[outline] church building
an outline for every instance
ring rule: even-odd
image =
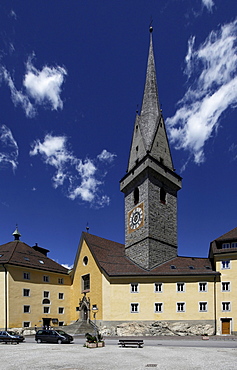
[[[196,326],[204,328],[208,326],[211,334],[230,334],[237,333],[237,289],[237,227],[210,243],[208,258],[185,257],[178,256],[177,232],[177,195],[182,186],[182,178],[175,172],[158,94],[152,35],[152,28],[150,28],[150,43],[146,76],[141,113],[136,115],[126,175],[120,180],[120,190],[124,193],[125,211],[125,245],[83,232],[80,241],[76,255],[73,269],[69,271],[47,257],[47,250],[36,245],[31,247],[20,241],[20,235],[18,230],[14,233],[15,241],[0,246],[0,327],[30,327],[44,325],[64,325],[96,319],[99,328],[105,327],[111,330],[122,324],[137,322],[147,325],[155,322],[166,323],[184,323],[189,328]]]

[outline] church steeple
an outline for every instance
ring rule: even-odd
[[[174,169],[164,122],[160,105],[158,91],[154,56],[152,34],[153,28],[150,26],[150,42],[147,67],[146,78],[141,111],[139,116],[137,113],[134,129],[133,137],[129,159],[128,170],[129,171],[149,153],[154,158],[172,170]]]
[[[181,186],[181,178],[174,171],[171,154],[164,121],[159,101],[153,48],[152,33],[152,28],[150,28],[150,42],[145,85],[141,113],[136,116],[130,153],[127,173],[120,182],[120,188],[125,196],[125,252],[127,256],[140,266],[146,269],[151,269],[157,265],[177,256],[177,193]]]
[[[156,76],[155,64],[153,48],[152,33],[153,29],[150,26],[150,43],[148,59],[145,87],[144,92],[141,112],[140,117],[140,126],[145,146],[146,151],[150,151],[153,140],[156,130],[159,118],[161,113],[160,110],[160,105],[158,96],[158,92]]]

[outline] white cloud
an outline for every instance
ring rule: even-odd
[[[110,163],[114,160],[114,157],[116,157],[116,154],[113,154],[109,152],[105,149],[96,157],[101,161],[107,162],[106,161]]]
[[[29,96],[34,99],[37,104],[41,105],[49,102],[53,110],[62,109],[63,107],[63,103],[60,97],[61,87],[64,81],[64,76],[68,74],[65,69],[59,66],[53,67],[44,66],[42,70],[38,70],[34,67],[30,58],[29,59],[26,66],[27,70],[24,79],[23,83]]]
[[[3,125],[1,126],[0,127],[0,165],[2,166],[8,165],[10,164],[14,171],[17,167],[18,163],[17,161],[19,152],[17,143],[14,138],[10,130],[7,126]]]
[[[211,12],[214,5],[214,1],[212,0],[202,0],[203,7],[204,5],[207,9],[207,10]]]
[[[177,110],[174,116],[166,120],[167,126],[171,140],[175,145],[177,149],[181,149],[188,150],[194,158],[195,163],[199,164],[205,160],[204,149],[205,144],[208,140],[218,128],[221,115],[226,109],[230,107],[234,108],[237,103],[237,49],[236,45],[237,25],[237,19],[233,22],[225,25],[218,31],[212,31],[203,44],[196,50],[194,49],[195,37],[190,38],[188,46],[188,51],[185,59],[186,63],[186,68],[185,72],[188,77],[190,85],[183,98],[179,101]]]
[[[88,202],[94,206],[101,207],[109,204],[109,197],[102,194],[100,189],[103,184],[100,178],[102,178],[104,174],[101,174],[99,163],[97,160],[100,155],[95,160],[87,158],[84,161],[75,157],[74,154],[67,149],[67,138],[64,136],[52,136],[51,134],[47,134],[42,143],[40,140],[36,140],[33,144],[30,153],[31,156],[40,155],[45,163],[54,167],[56,171],[52,179],[54,187],[56,188],[63,185],[67,186],[67,195],[72,201],[78,198],[85,202]],[[104,152],[108,158],[107,160],[110,164],[115,155],[105,150],[101,152]]]
[[[32,118],[37,114],[36,106],[41,106],[50,107],[52,110],[63,109],[63,103],[60,96],[64,79],[67,74],[66,70],[59,66],[54,67],[44,66],[41,70],[37,70],[33,65],[31,56],[26,64],[26,72],[23,81],[23,90],[17,90],[14,82],[9,72],[4,66],[0,65],[0,75],[10,89],[12,101],[15,106],[21,105],[27,117]]]

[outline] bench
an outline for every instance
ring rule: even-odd
[[[119,346],[124,347],[135,347],[142,348],[144,343],[143,340],[131,339],[120,339],[118,343]]]

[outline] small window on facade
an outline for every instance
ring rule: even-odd
[[[138,293],[139,291],[139,284],[137,283],[131,283],[130,288],[130,292],[133,293]]]
[[[43,307],[43,313],[46,314],[50,313],[50,307]]]
[[[222,290],[223,292],[230,291],[230,282],[222,282]]]
[[[44,299],[45,298],[49,298],[50,294],[50,292],[48,291],[44,291],[43,294]]]
[[[230,260],[222,260],[221,263],[221,268],[224,269],[229,269],[230,267]]]
[[[30,327],[30,325],[31,327],[30,322],[26,321],[28,322],[23,322],[23,327],[26,328]]]
[[[230,311],[230,302],[222,302],[222,311]]]
[[[231,244],[231,248],[237,248],[237,242],[232,242]]]
[[[90,274],[89,274],[82,276],[82,291],[89,291],[90,289]]]
[[[30,289],[23,289],[23,296],[25,297],[29,297],[30,295]]]
[[[163,283],[156,283],[154,284],[155,288],[155,292],[158,293],[162,293],[163,291]]]
[[[58,307],[58,313],[60,314],[64,314],[64,307]]]
[[[28,280],[30,280],[30,273],[28,272],[24,272],[23,275],[23,279]]]
[[[163,187],[160,189],[160,202],[164,204],[166,203],[166,193]]]
[[[28,305],[24,305],[23,308],[23,312],[26,313],[30,313],[30,306]]]
[[[177,312],[185,312],[185,303],[183,302],[178,302],[177,305]]]
[[[58,284],[64,284],[64,279],[62,278],[58,278]]]
[[[48,284],[49,280],[49,276],[45,275],[43,277],[43,282],[47,282]]]
[[[155,303],[155,313],[159,313],[163,312],[163,303]]]
[[[139,203],[139,189],[137,186],[134,190],[134,205],[135,205]]]
[[[131,303],[131,313],[138,313],[139,311],[139,304],[137,303]]]
[[[207,302],[199,302],[199,311],[202,312],[207,312]]]
[[[48,298],[44,298],[42,302],[42,304],[50,304],[50,300]]]
[[[64,300],[64,293],[59,293],[58,296],[58,298],[62,300],[63,298]]]
[[[223,243],[222,245],[222,249],[226,249],[230,248],[230,243]]]
[[[185,283],[177,283],[177,292],[185,292]]]
[[[79,311],[79,306],[77,306],[76,309],[76,311]]]
[[[207,282],[200,282],[199,285],[199,292],[207,292]]]
[[[63,326],[64,325],[64,321],[59,321],[58,324],[59,326]]]
[[[86,255],[83,259],[83,264],[85,267],[88,263],[88,258]]]

